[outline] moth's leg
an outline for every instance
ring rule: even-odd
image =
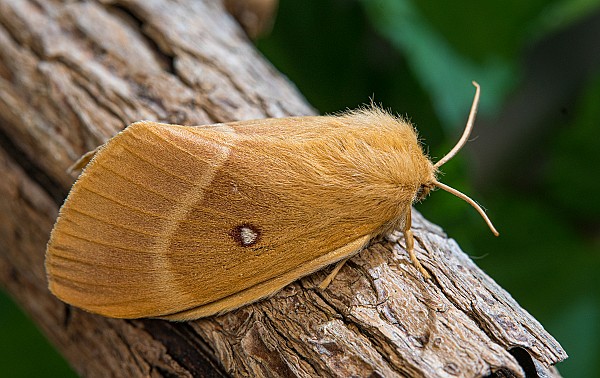
[[[348,260],[350,258],[345,258],[337,263],[333,270],[330,273],[321,283],[319,286],[319,289],[324,290],[333,280],[339,271],[344,265]]]
[[[101,146],[100,146],[95,149],[91,151],[89,151],[80,157],[74,164],[70,166],[67,170],[68,173],[73,173],[76,171],[83,169],[91,160],[96,153],[97,153]]]
[[[413,233],[411,229],[412,222],[411,217],[411,209],[409,208],[407,212],[407,215],[403,232],[405,236],[406,244],[406,248],[409,254],[409,256],[413,264],[421,273],[425,279],[430,279],[431,277],[429,273],[424,269],[418,260],[414,252],[414,242],[415,238]]]

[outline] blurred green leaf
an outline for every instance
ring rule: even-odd
[[[0,327],[2,334],[0,338],[0,377],[20,378],[33,377],[77,377],[73,371],[63,358],[53,347],[40,332],[5,293],[0,290]]]
[[[540,13],[536,21],[531,28],[531,37],[537,39],[546,34],[554,32],[575,22],[580,18],[584,17],[600,7],[600,0],[563,0],[559,1],[551,1]]]
[[[582,225],[586,224],[590,225],[588,232],[597,231],[600,221],[600,199],[596,192],[599,181],[597,177],[600,147],[600,73],[590,80],[575,109],[577,116],[572,123],[555,134],[551,140],[551,147],[552,153],[550,161],[545,171],[546,180],[545,184],[555,204],[562,209],[565,216]]]
[[[496,111],[508,92],[516,82],[516,73],[515,62],[494,50],[487,49],[485,54],[476,58],[461,54],[449,41],[449,35],[440,33],[435,27],[410,0],[364,0],[364,4],[375,27],[401,51],[426,91],[430,93],[436,111],[444,126],[450,130],[463,127],[473,96],[474,90],[470,83],[474,80],[479,82],[485,89],[486,95],[482,97],[481,111]],[[475,20],[461,19],[462,27],[456,30],[477,32],[471,27]],[[471,38],[465,38],[460,44],[470,43]]]
[[[600,345],[597,340],[600,335],[600,303],[597,292],[586,292],[582,290],[578,290],[561,305],[564,305],[548,317],[545,324],[568,352],[570,356],[567,361],[559,365],[560,371],[564,377],[598,377],[597,363],[600,357]]]

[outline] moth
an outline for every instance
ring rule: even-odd
[[[293,281],[335,263],[336,267],[321,286],[326,286],[346,260],[364,248],[371,241],[396,229],[403,230],[410,259],[426,279],[430,275],[414,255],[414,238],[411,228],[411,206],[437,187],[463,198],[477,209],[495,234],[496,230],[481,208],[467,196],[437,181],[438,168],[457,153],[467,140],[473,126],[480,94],[480,86],[474,82],[476,93],[464,134],[455,147],[434,165],[424,154],[412,124],[375,107],[362,109],[335,116],[313,116],[255,120],[191,127],[143,121],[132,124],[82,160],[83,171],[73,186],[61,209],[47,246],[46,267],[50,291],[65,302],[104,316],[120,318],[155,317],[181,321],[219,314],[272,295]]]

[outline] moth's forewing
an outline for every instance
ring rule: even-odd
[[[389,127],[372,128],[382,119],[364,119],[358,123],[347,117],[307,117],[250,121],[199,127],[189,127],[142,122],[131,125],[97,152],[74,186],[62,209],[48,246],[47,267],[50,289],[63,301],[111,317],[168,317],[179,320],[219,313],[252,302],[272,293],[294,280],[354,253],[365,245],[371,237],[394,225],[410,207],[422,177],[405,171],[388,178],[390,172],[431,166],[420,150],[411,126],[388,117]]]

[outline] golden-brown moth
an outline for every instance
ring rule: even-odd
[[[479,87],[475,82],[476,94],[464,135],[451,152],[434,165],[423,152],[412,124],[376,108],[363,109],[336,116],[317,116],[254,120],[194,127],[162,124],[144,121],[132,124],[83,160],[87,164],[62,207],[47,247],[46,266],[50,290],[63,301],[91,312],[118,318],[158,317],[174,320],[187,320],[225,312],[274,294],[289,283],[331,264],[340,262],[324,284],[329,282],[346,259],[357,253],[373,239],[397,229],[404,230],[407,249],[414,264],[425,277],[430,277],[413,254],[414,239],[411,229],[411,205],[437,186],[458,195],[477,208],[495,234],[495,229],[482,211],[471,199],[435,180],[437,169],[457,152],[466,141],[474,122],[479,96]]]

